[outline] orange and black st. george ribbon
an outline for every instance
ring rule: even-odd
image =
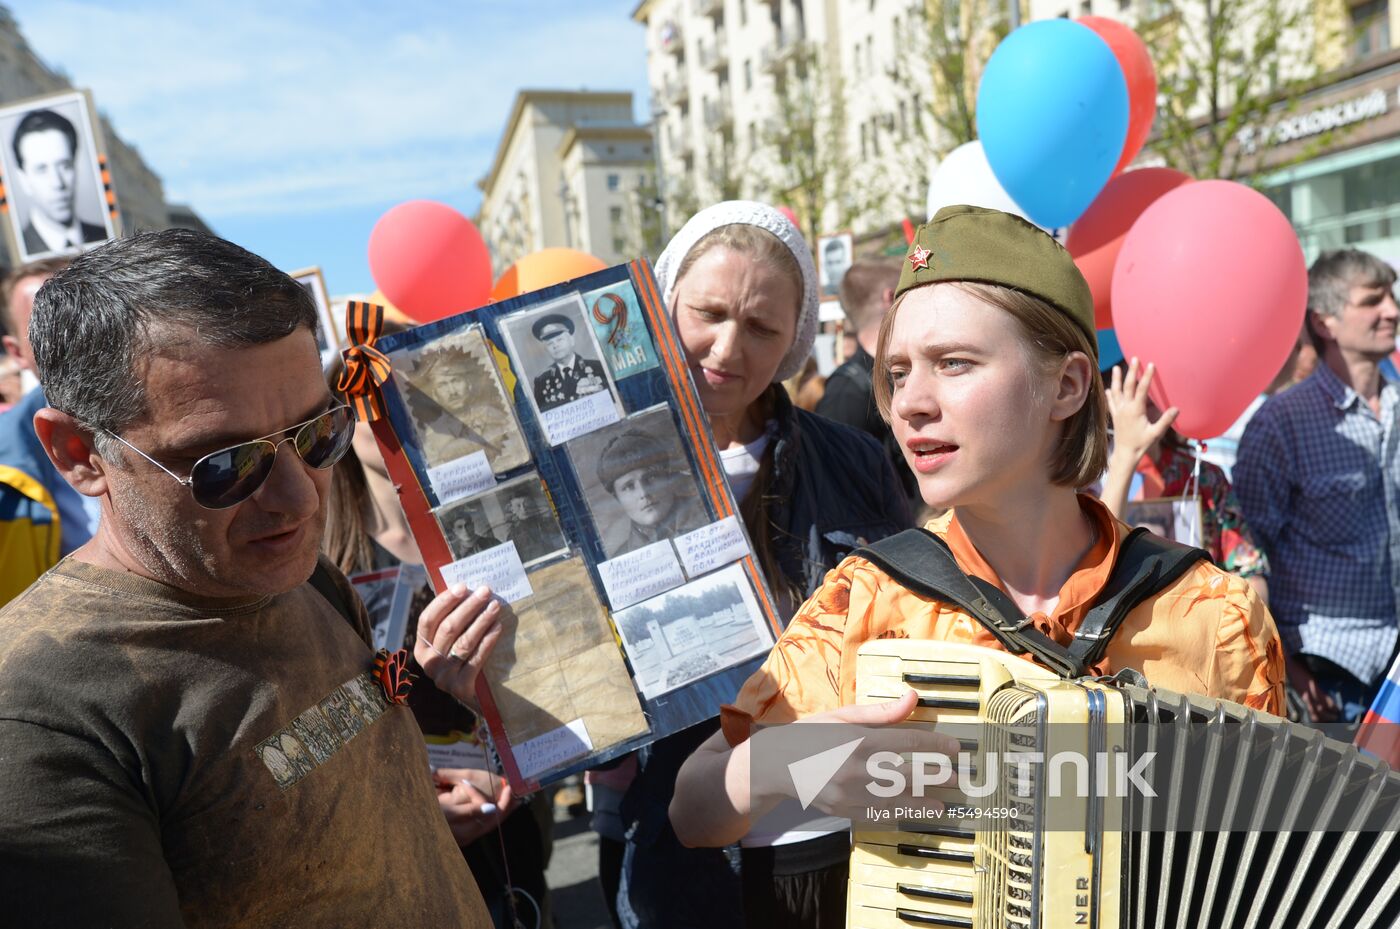
[[[346,329],[349,346],[343,353],[345,366],[336,387],[349,401],[360,421],[371,422],[381,417],[383,411],[379,387],[388,380],[392,369],[388,358],[374,346],[382,328],[383,306],[363,301],[348,301],[346,309]]]

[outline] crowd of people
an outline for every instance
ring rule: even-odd
[[[885,727],[909,717],[915,698],[855,707],[855,652],[863,642],[893,636],[1005,647],[966,609],[908,587],[865,549],[921,524],[920,553],[997,589],[1038,650],[1099,676],[1133,668],[1153,684],[1315,722],[1357,721],[1396,653],[1400,555],[1400,387],[1387,365],[1396,348],[1395,270],[1358,250],[1325,253],[1312,265],[1306,330],[1275,382],[1210,453],[1171,430],[1176,411],[1152,404],[1150,357],[1101,370],[1090,290],[1067,252],[1042,230],[1009,213],[948,206],[918,230],[904,258],[858,258],[839,281],[851,352],[826,379],[792,394],[812,360],[821,288],[808,242],[780,212],[754,202],[724,202],[699,211],[657,259],[656,278],[784,632],[762,667],[712,718],[590,774],[602,887],[617,926],[842,926],[851,825],[834,807],[793,819],[746,775],[765,726],[826,720]],[[378,448],[316,356],[316,309],[303,289],[260,257],[210,235],[177,230],[125,236],[72,259],[22,266],[0,288],[5,350],[25,379],[0,421],[0,809],[0,896],[23,925],[379,924],[402,915],[448,926],[549,926],[550,808],[540,795],[517,798],[491,768],[490,751],[429,769],[423,739],[478,730],[475,683],[501,637],[508,608],[484,589],[423,590],[413,609],[414,671],[423,677],[402,708],[369,667],[369,619],[346,575],[423,562]],[[1140,500],[1184,498],[1201,514],[1188,567],[1142,595],[1094,650],[1079,649],[1075,634],[1129,552],[1150,543],[1126,523]],[[627,510],[638,539],[655,539],[667,474],[647,436],[626,434],[597,477]],[[577,380],[566,317],[536,324],[561,370],[530,385],[540,402]]]

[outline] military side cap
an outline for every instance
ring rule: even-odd
[[[574,322],[567,316],[559,314],[548,314],[538,319],[532,326],[532,332],[536,339],[541,340],[545,339],[544,330],[551,325],[563,326],[571,335],[575,330]]]
[[[1080,326],[1097,352],[1093,298],[1088,285],[1066,249],[1043,230],[1014,214],[966,205],[942,207],[930,221],[919,228],[909,248],[896,291],[896,298],[915,287],[941,282],[966,281],[1000,285],[1023,291],[1058,308]]]

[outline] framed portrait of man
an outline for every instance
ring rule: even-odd
[[[342,346],[340,332],[333,315],[328,291],[320,267],[310,267],[293,272],[289,275],[310,294],[317,308],[318,324],[316,335],[318,347],[324,362],[331,356],[339,353]]]
[[[566,447],[583,488],[588,507],[609,560],[711,523],[669,407],[663,403],[569,442]]]
[[[390,356],[426,463],[431,469],[483,451],[492,472],[498,474],[527,463],[531,457],[489,346],[479,327],[472,327],[413,349],[394,353]]]
[[[528,474],[500,484],[493,490],[481,495],[447,504],[437,510],[436,515],[454,558],[463,559],[510,541],[514,543],[522,564],[528,567],[566,552],[568,543],[537,474]]]
[[[820,290],[821,301],[839,300],[840,284],[845,273],[854,261],[854,244],[852,232],[843,232],[832,235],[817,237],[817,254]]]
[[[577,292],[503,319],[501,324],[513,362],[524,385],[526,398],[536,413],[551,445],[559,444],[621,418],[612,373],[603,361],[604,355],[587,315],[587,306]]]
[[[9,206],[6,227],[19,263],[91,249],[121,233],[110,182],[103,179],[102,140],[90,96],[86,91],[72,90],[0,106],[0,169]]]

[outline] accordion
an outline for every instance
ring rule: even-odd
[[[1336,927],[1400,926],[1400,779],[1384,763],[1313,729],[1224,701],[1167,692],[1120,678],[1067,681],[1026,660],[995,650],[943,642],[880,639],[863,645],[857,657],[857,703],[883,702],[915,689],[920,701],[911,719],[957,737],[962,746],[956,783],[929,792],[937,815],[926,816],[906,807],[884,823],[854,824],[846,924],[852,929],[947,926],[956,929],[1057,929],[1061,927]]]

